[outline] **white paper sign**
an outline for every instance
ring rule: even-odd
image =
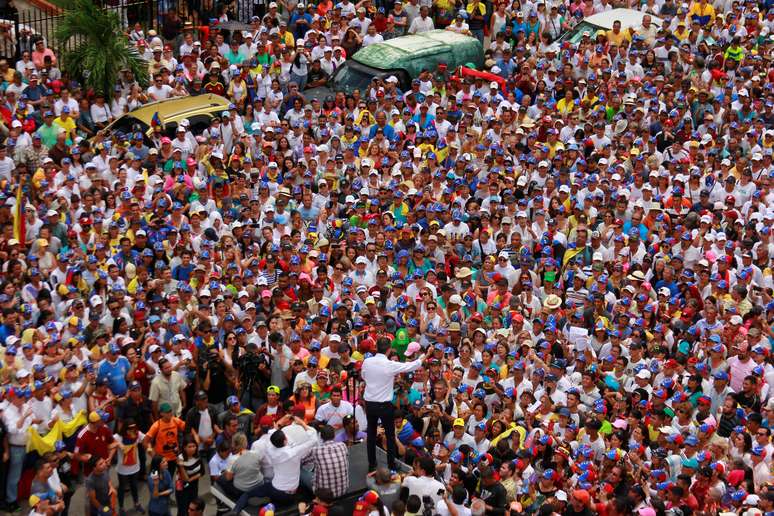
[[[579,327],[574,326],[569,329],[569,341],[573,346],[576,352],[581,352],[585,351],[588,347],[590,343],[589,335],[587,329]]]

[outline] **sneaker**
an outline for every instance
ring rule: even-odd
[[[122,507],[119,511],[119,516],[127,516],[126,513],[126,512]]]
[[[13,513],[18,513],[22,511],[22,507],[16,502],[12,502],[14,503],[9,504],[7,510],[8,508],[8,512]]]
[[[145,509],[138,503],[139,504],[135,504],[134,509],[138,514],[145,514]]]

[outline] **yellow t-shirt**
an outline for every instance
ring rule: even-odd
[[[628,30],[620,30],[617,35],[612,29],[608,31],[606,35],[609,42],[617,46],[621,45],[623,41],[631,41],[631,36]]]
[[[67,141],[68,145],[72,144],[70,136],[76,128],[76,124],[73,118],[68,116],[67,120],[63,120],[61,116],[56,118],[53,122],[54,125],[56,125],[64,130],[68,136]]]

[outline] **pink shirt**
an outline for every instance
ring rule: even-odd
[[[730,379],[729,386],[736,392],[740,392],[742,389],[743,382],[746,376],[751,375],[756,363],[750,357],[746,362],[742,362],[735,356],[728,358],[727,362],[730,367],[729,375]]]
[[[32,59],[34,65],[39,69],[43,68],[44,64],[44,58],[50,55],[52,64],[56,64],[57,60],[55,55],[53,51],[49,48],[45,48],[42,52],[33,51],[31,55]]]

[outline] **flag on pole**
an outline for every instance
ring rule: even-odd
[[[14,237],[19,243],[20,247],[24,248],[25,242],[26,229],[25,227],[24,208],[25,200],[23,194],[23,189],[20,183],[17,188],[16,203],[13,216],[14,217],[13,230]]]
[[[151,126],[154,127],[159,126],[161,125],[161,121],[158,112],[159,111],[155,112],[154,113],[151,119]]]

